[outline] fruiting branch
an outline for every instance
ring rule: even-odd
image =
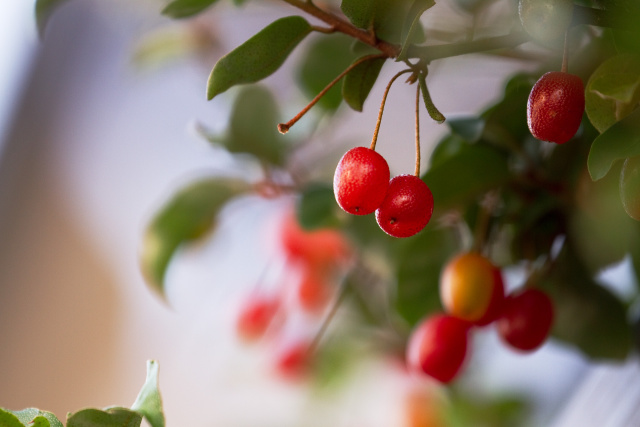
[[[391,78],[385,89],[381,103],[371,143],[369,148],[372,150],[375,150],[376,145],[383,112],[385,107],[387,97],[392,84],[394,83],[396,79],[402,75],[414,71],[411,69],[406,69],[399,72]]]
[[[278,131],[283,134],[286,134],[292,126],[306,114],[328,91],[353,69],[365,61],[372,59],[386,57],[382,54],[378,54],[374,55],[369,55],[361,58],[350,65],[313,98],[311,102],[306,106],[294,117],[286,123],[282,123],[278,124]]]

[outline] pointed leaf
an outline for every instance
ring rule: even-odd
[[[36,0],[35,7],[35,13],[38,32],[40,38],[44,37],[44,32],[47,24],[50,18],[53,13],[59,6],[68,0]]]
[[[604,61],[592,74],[586,86],[585,95],[585,111],[590,121],[598,131],[602,133],[611,126],[625,117],[635,109],[640,99],[640,55],[632,54],[621,54]]]
[[[43,411],[36,408],[27,408],[20,411],[11,411],[25,426],[34,427],[63,427],[63,423],[51,412]],[[3,425],[1,421],[0,425]]]
[[[162,401],[158,388],[158,372],[159,366],[156,361],[151,360],[147,362],[147,375],[145,383],[140,391],[138,396],[131,409],[144,416],[152,427],[165,427],[165,422]]]
[[[290,16],[278,20],[270,24],[257,34],[219,60],[214,67],[208,81],[207,96],[210,101],[217,95],[224,92],[235,85],[253,83],[263,79],[275,72],[283,63],[296,46],[312,31],[310,24],[300,16]]]
[[[402,61],[407,59],[408,48],[412,43],[420,25],[420,18],[425,11],[435,5],[435,0],[414,0],[408,13],[402,30],[401,51],[396,60],[397,61]]]
[[[104,410],[95,409],[91,408],[82,410],[67,416],[67,427],[140,427],[142,420],[141,415],[129,409],[115,407]]]
[[[449,118],[447,121],[448,126],[451,128],[452,132],[463,138],[466,141],[472,143],[477,142],[481,138],[485,125],[485,120],[479,117],[459,117],[455,118]]]
[[[162,14],[174,18],[185,18],[197,15],[218,1],[219,0],[175,0],[170,3],[162,10]]]
[[[349,106],[356,111],[363,111],[363,105],[378,77],[382,67],[387,58],[375,56],[372,57],[359,64],[355,67],[345,76],[342,87],[342,96]]]
[[[608,172],[615,161],[640,155],[640,108],[621,121],[612,126],[594,140],[591,146],[588,159],[588,167],[591,178],[595,181],[604,177]]]
[[[345,69],[349,66],[355,56],[351,49],[351,38],[342,34],[324,35],[315,40],[306,50],[299,67],[297,79],[304,92],[312,99],[319,93]],[[319,101],[317,105],[329,111],[334,111],[339,107],[342,100],[339,87],[336,85],[329,90]]]
[[[228,132],[224,140],[224,145],[231,153],[248,153],[267,163],[280,166],[284,164],[288,144],[290,139],[278,132],[277,128],[280,118],[276,102],[270,91],[259,85],[244,87],[239,93],[234,103],[231,115]]]
[[[341,3],[341,9],[342,11],[352,24],[359,28],[366,29],[372,28],[375,17],[378,4],[380,0],[343,0]]]
[[[475,144],[477,145],[464,146],[456,153],[439,162],[423,175],[423,179],[431,189],[434,199],[435,210],[443,209],[462,203],[475,200],[484,193],[492,189],[497,188],[506,183],[510,178],[506,154],[490,146]]]
[[[141,254],[141,267],[150,285],[162,294],[164,290],[164,277],[172,257],[177,250],[182,244],[199,238],[214,227],[217,213],[228,200],[250,189],[250,185],[243,181],[225,178],[211,178],[196,182],[182,189],[169,200],[154,217],[147,229],[144,238]]]

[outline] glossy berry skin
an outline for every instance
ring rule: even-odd
[[[585,98],[583,82],[578,76],[563,72],[548,72],[541,77],[533,87],[528,99],[527,112],[527,120],[529,128],[533,136],[541,140],[562,144],[570,140],[576,133],[580,125],[585,107]]]
[[[537,289],[528,288],[507,297],[501,317],[496,322],[498,333],[505,342],[515,349],[527,352],[533,351],[542,345],[549,335],[553,323],[554,313],[553,304],[547,294]]]
[[[390,173],[387,162],[380,154],[373,150],[365,147],[356,147],[346,152],[339,162],[335,171],[333,184],[335,197],[338,204],[344,211],[356,215],[366,215],[374,212],[381,204],[386,194],[389,185]]]
[[[242,305],[239,312],[236,323],[236,329],[239,336],[248,341],[253,341],[262,337],[272,323],[279,310],[279,300],[273,297],[262,295],[251,295]]]
[[[430,376],[443,383],[448,383],[454,379],[461,369],[466,358],[468,343],[468,333],[471,323],[446,314],[435,314],[422,321],[410,335],[407,353],[407,362],[410,369]]]
[[[386,197],[376,212],[376,220],[381,229],[391,236],[401,238],[413,236],[420,231],[428,224],[433,212],[434,203],[433,196],[429,188],[420,178],[413,175],[400,175],[395,177],[390,181]]]
[[[452,315],[481,326],[487,325],[497,318],[500,314],[504,300],[504,284],[500,270],[493,265],[490,260],[478,253],[469,252],[458,255],[448,262],[443,271],[440,280],[440,293],[441,301],[447,312]]]

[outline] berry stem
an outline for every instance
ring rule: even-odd
[[[370,55],[360,58],[354,62],[341,73],[333,80],[321,91],[295,116],[287,122],[278,124],[278,131],[283,134],[286,134],[292,126],[306,114],[325,94],[347,74],[353,69],[362,63],[370,59],[387,57],[383,54],[373,54],[375,55]]]
[[[562,62],[561,71],[564,73],[566,73],[568,69],[568,58],[569,54],[568,50],[568,36],[569,32],[568,29],[565,33],[564,41],[563,58]]]
[[[396,79],[402,75],[414,71],[411,69],[406,69],[399,72],[391,78],[385,89],[380,107],[379,113],[377,119],[371,144],[369,148],[375,151],[379,130],[381,123],[382,116],[384,109],[387,97],[392,84]]]
[[[416,85],[415,111],[415,145],[416,153],[415,168],[414,175],[418,178],[420,175],[420,164],[421,160],[420,139],[419,111],[419,102],[421,89],[421,85]]]
[[[348,288],[348,281],[345,277],[342,281],[338,290],[338,293],[331,306],[329,311],[325,317],[308,349],[309,353],[315,352],[319,345],[320,341],[324,335],[329,325],[333,319],[339,307],[343,301],[347,294]]]

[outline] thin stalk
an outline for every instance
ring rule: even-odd
[[[325,94],[347,74],[353,69],[362,63],[370,59],[386,57],[382,54],[376,54],[363,57],[354,62],[341,73],[313,98],[311,102],[306,106],[294,117],[286,123],[282,123],[278,124],[278,131],[283,134],[286,134],[292,126],[306,114]]]
[[[568,30],[565,32],[564,43],[563,58],[562,62],[561,71],[565,73],[567,72],[568,68],[568,59],[569,55],[568,42],[568,36],[569,32]]]
[[[415,148],[416,152],[415,167],[414,176],[419,177],[420,175],[421,152],[420,145],[420,135],[419,112],[420,86],[421,85],[416,85],[415,113]]]
[[[370,149],[375,151],[378,135],[381,123],[382,116],[385,106],[387,97],[390,89],[395,80],[402,75],[414,71],[410,69],[406,69],[399,72],[391,78],[385,89],[379,111],[375,127],[374,132],[370,146]]]
[[[339,307],[342,303],[347,294],[348,286],[348,281],[346,277],[341,283],[339,288],[338,293],[332,304],[329,311],[325,317],[308,349],[309,353],[313,352],[318,348],[319,344],[327,329],[334,317]]]

